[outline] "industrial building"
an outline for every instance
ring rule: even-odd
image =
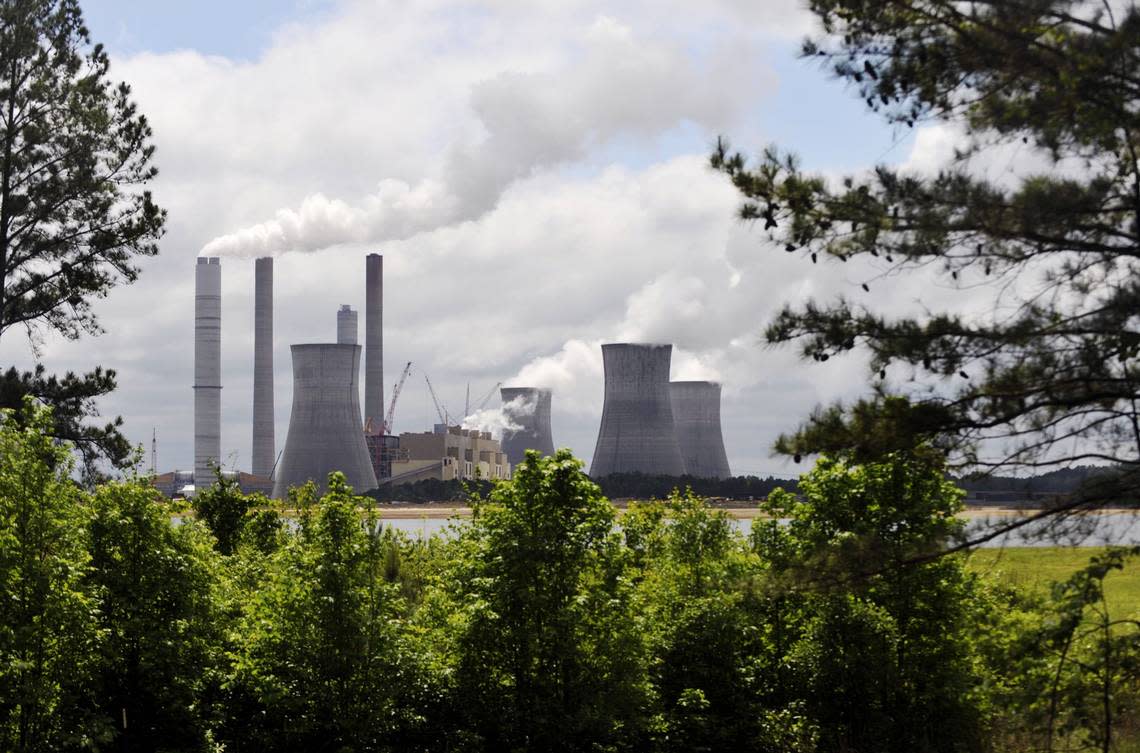
[[[721,387],[718,383],[707,381],[675,381],[670,383],[671,404],[676,435],[686,474],[697,477],[722,479],[732,477],[722,437],[720,413]]]
[[[681,476],[684,472],[684,466],[675,431],[669,383],[672,344],[611,343],[602,345],[604,373],[604,400],[601,421],[590,473],[596,479],[613,473],[636,472],[657,475]]]
[[[526,449],[536,449],[544,455],[554,455],[554,449],[551,430],[551,412],[552,390],[529,387],[502,387],[500,393],[505,418],[517,428],[509,427],[503,430],[502,447],[512,467],[524,462]]]
[[[511,465],[500,443],[488,432],[436,424],[432,432],[400,433],[398,453],[391,463],[390,483],[405,483],[432,478],[440,480],[473,479],[503,480],[511,478]]]

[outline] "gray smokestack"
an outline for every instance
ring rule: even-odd
[[[373,253],[366,257],[365,347],[364,417],[366,426],[370,418],[373,433],[383,432],[384,406],[383,365],[383,315],[382,311],[383,289],[382,255]]]
[[[255,259],[254,363],[253,410],[251,473],[268,478],[272,474],[275,452],[273,346],[273,259],[268,257]]]
[[[720,416],[721,386],[715,382],[701,381],[680,381],[670,383],[671,399],[677,438],[687,474],[695,477],[724,479],[731,476],[722,434]]]
[[[333,471],[341,471],[356,492],[361,493],[377,487],[377,482],[361,427],[358,380],[361,346],[338,344],[300,344],[291,346],[293,373],[293,400],[287,439],[275,477],[273,496],[282,500],[290,487],[314,481],[322,493],[327,490],[327,475]]]
[[[621,343],[602,345],[605,379],[605,394],[600,428],[589,475],[597,479],[613,473],[640,471],[649,474],[679,476],[684,473],[684,467],[675,433],[669,386],[671,345]]]
[[[554,455],[550,418],[552,395],[551,390],[526,387],[505,387],[500,390],[505,415],[516,425],[520,427],[518,431],[503,430],[502,448],[512,466],[524,462],[526,449],[535,449],[546,455]],[[513,407],[514,402],[518,401],[519,407]]]
[[[358,344],[358,313],[351,309],[350,305],[342,305],[337,313],[337,343],[354,345]]]
[[[216,257],[198,257],[196,266],[195,323],[194,424],[194,476],[196,487],[203,488],[213,483],[211,464],[220,464],[220,394],[221,390],[220,357],[221,305],[220,297],[221,273],[220,259]]]

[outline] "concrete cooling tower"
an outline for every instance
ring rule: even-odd
[[[638,471],[649,474],[679,476],[683,474],[684,467],[674,428],[669,385],[671,345],[618,343],[602,345],[605,381],[604,401],[601,423],[590,471],[591,477],[600,478],[613,473]]]
[[[313,480],[322,494],[327,489],[327,475],[333,471],[342,471],[357,494],[377,487],[377,482],[361,427],[361,417],[358,382],[361,346],[346,344],[300,344],[291,346],[294,378],[292,407],[286,444],[277,468],[273,490],[274,498],[284,499],[289,488]]]
[[[254,385],[253,390],[251,472],[267,479],[271,474],[275,457],[273,346],[273,259],[267,257],[255,259],[254,326]]]
[[[554,447],[552,439],[550,418],[552,394],[551,390],[527,387],[503,387],[500,391],[505,416],[520,429],[516,430],[503,430],[502,448],[512,466],[524,462],[526,449],[536,449],[544,455],[553,455]]]
[[[671,401],[676,435],[686,473],[694,477],[723,479],[731,476],[723,441],[720,417],[721,386],[717,383],[705,381],[675,381],[670,384]]]
[[[220,259],[216,257],[198,257],[195,269],[194,398],[194,480],[198,489],[212,485],[214,477],[211,465],[220,464],[221,382],[220,350],[221,326],[221,270]]]

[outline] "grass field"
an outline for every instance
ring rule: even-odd
[[[973,571],[992,575],[1013,586],[1046,592],[1051,583],[1068,578],[1075,571],[1088,564],[1090,558],[1098,553],[1099,549],[1088,547],[1022,547],[998,549],[979,549],[968,555],[968,565]],[[1127,562],[1123,570],[1112,573],[1105,578],[1105,589],[1111,612],[1119,617],[1140,615],[1140,556]]]

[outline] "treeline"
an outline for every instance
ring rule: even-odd
[[[723,479],[693,477],[688,475],[674,476],[646,474],[639,472],[611,474],[595,480],[605,495],[611,498],[647,499],[666,499],[676,490],[690,489],[699,496],[734,500],[751,501],[764,499],[778,487],[788,491],[795,491],[797,483],[795,479],[781,479],[773,477],[742,476]]]
[[[384,484],[377,488],[366,492],[366,496],[379,502],[465,502],[473,496],[485,496],[490,493],[494,483],[484,479],[458,480],[423,479],[415,482],[396,484]]]
[[[968,477],[957,479],[956,483],[966,491],[1041,493],[1069,493],[1077,491],[1086,482],[1112,470],[1105,466],[1077,466],[1070,468],[1065,468],[1030,477],[989,476],[979,477]]]
[[[1120,731],[1138,728],[1138,631],[1117,627],[1100,596],[1103,577],[1121,566],[1128,552],[1106,553],[1046,598],[1004,590],[966,572],[961,557],[928,557],[960,533],[959,497],[937,456],[918,450],[866,467],[826,458],[799,481],[799,496],[773,492],[748,537],[694,495],[632,505],[621,517],[568,452],[532,461],[475,505],[473,519],[449,537],[410,538],[384,525],[371,499],[355,496],[336,473],[326,495],[301,487],[281,509],[224,481],[201,492],[188,520],[139,479],[83,490],[71,481],[67,448],[45,437],[47,414],[30,410],[0,427],[0,751],[156,750],[179,751],[977,751],[1117,745]]]

